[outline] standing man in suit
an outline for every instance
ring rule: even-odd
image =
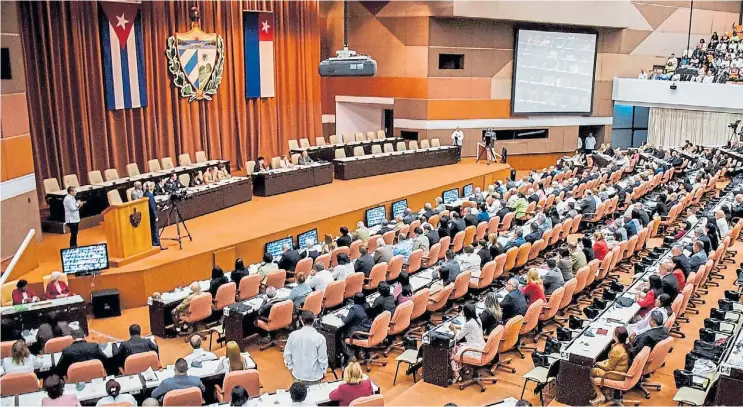
[[[73,363],[89,361],[90,360],[99,360],[104,363],[106,356],[101,350],[98,344],[94,343],[88,343],[85,339],[85,335],[83,331],[79,329],[73,331],[72,335],[74,342],[62,350],[60,359],[57,365],[57,371],[60,376],[66,375],[69,367]]]
[[[118,361],[119,366],[123,367],[127,357],[137,353],[142,353],[152,351],[159,353],[159,349],[153,340],[141,337],[141,327],[136,324],[132,324],[129,328],[130,339],[126,341],[121,342],[117,350],[114,354],[114,358]]]
[[[149,208],[150,222],[152,245],[160,247],[161,250],[167,250],[161,244],[159,236],[158,228],[157,224],[158,220],[156,209],[156,201],[153,192],[154,187],[154,183],[148,181],[145,188],[144,197],[147,197],[149,201],[148,204]]]
[[[83,203],[83,202],[75,198],[77,192],[74,186],[67,187],[67,194],[63,200],[63,205],[65,212],[65,222],[70,230],[70,239],[69,244],[71,248],[77,247],[77,237],[79,229],[80,215],[79,211]]]

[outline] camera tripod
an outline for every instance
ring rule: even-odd
[[[492,143],[484,143],[478,142],[477,144],[479,152],[476,161],[477,164],[481,160],[486,160],[488,165],[495,163],[498,156],[495,151],[494,147]]]
[[[192,236],[189,231],[187,227],[186,223],[181,214],[178,206],[176,201],[171,199],[169,203],[171,206],[167,216],[167,222],[160,230],[159,235],[161,240],[170,240],[177,241],[180,249],[182,249],[182,238],[188,237],[189,241],[192,241]],[[173,238],[163,238],[162,236],[165,229],[175,222],[176,228],[177,236]],[[185,231],[185,235],[182,235],[180,225],[182,224]],[[174,218],[176,220],[173,222]]]

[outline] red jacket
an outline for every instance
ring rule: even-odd
[[[638,301],[638,304],[641,308],[639,312],[640,315],[643,316],[653,308],[655,307],[655,293],[651,288],[646,294],[645,298]]]
[[[45,295],[47,299],[54,299],[64,294],[70,294],[69,288],[65,282],[59,281],[58,283],[61,290],[57,290],[54,281],[48,284]]]
[[[528,306],[539,299],[541,299],[546,302],[546,298],[544,292],[543,286],[537,283],[529,282],[522,291],[527,298],[528,302],[527,300]]]
[[[20,290],[16,289],[12,291],[12,297],[13,305],[16,305],[23,304],[23,298],[24,298],[23,294]],[[25,302],[31,302],[31,299],[36,296],[34,292],[30,289],[26,288],[27,301]]]
[[[338,401],[340,406],[348,406],[353,401],[359,398],[373,395],[373,388],[370,380],[366,379],[355,385],[346,383],[341,384],[338,388],[329,393],[329,399],[332,401]]]
[[[603,240],[599,240],[594,243],[593,248],[594,254],[596,259],[603,260],[608,252],[609,252],[608,244]]]
[[[672,273],[676,278],[678,282],[679,287],[679,291],[683,290],[685,286],[686,280],[682,270],[677,268]]]

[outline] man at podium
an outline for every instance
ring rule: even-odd
[[[153,246],[158,246],[161,250],[165,250],[168,248],[163,247],[160,242],[157,223],[158,220],[156,210],[156,202],[153,191],[154,187],[154,183],[150,182],[146,182],[144,197],[147,197],[149,201],[148,203],[150,218],[150,224],[152,243]]]

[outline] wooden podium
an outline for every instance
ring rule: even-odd
[[[111,205],[103,211],[104,227],[108,246],[109,262],[112,267],[119,267],[159,252],[159,248],[152,246],[148,198],[143,198],[135,201]]]

